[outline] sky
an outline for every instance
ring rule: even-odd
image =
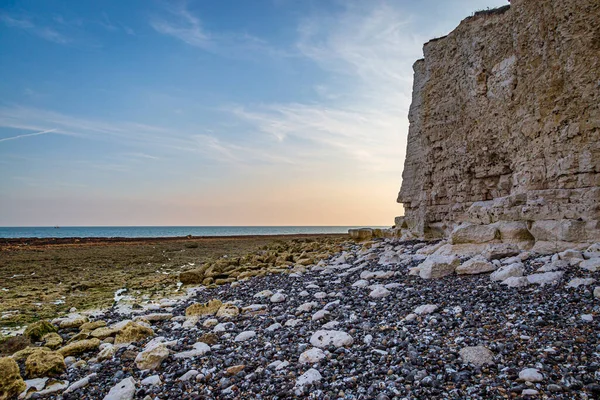
[[[507,4],[507,0],[196,0],[16,1],[0,0],[0,226],[187,225],[334,225],[387,226],[404,211],[396,201],[405,155],[414,61],[422,57],[422,43],[447,34],[474,11]]]

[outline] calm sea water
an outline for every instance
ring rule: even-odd
[[[348,229],[355,228],[351,226],[276,226],[254,227],[235,227],[231,226],[211,227],[193,226],[189,227],[177,226],[170,227],[160,226],[152,227],[62,227],[58,228],[50,227],[0,227],[0,238],[11,238],[34,237],[41,238],[60,237],[124,237],[128,238],[137,237],[181,237],[189,235],[196,236],[227,236],[252,235],[309,234],[347,233]]]

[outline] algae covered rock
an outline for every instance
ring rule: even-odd
[[[51,349],[55,349],[59,348],[62,344],[63,343],[63,339],[61,336],[54,332],[45,335],[42,339],[44,341],[44,345],[49,348]]]
[[[223,304],[220,300],[214,299],[206,303],[197,303],[193,304],[186,309],[186,316],[198,316],[211,315],[215,315],[220,308],[221,308]]]
[[[150,328],[140,324],[133,322],[129,322],[117,335],[115,338],[115,344],[129,343],[136,342],[140,341],[146,338],[154,335],[154,331]]]
[[[205,278],[205,272],[208,266],[205,266],[191,270],[181,272],[179,276],[179,280],[184,284],[201,284]]]
[[[99,328],[104,327],[108,324],[105,321],[101,320],[97,321],[91,322],[87,322],[83,324],[79,327],[80,331],[93,331]]]
[[[42,337],[48,333],[57,332],[56,327],[49,322],[44,320],[40,320],[30,325],[25,329],[24,334],[27,337],[33,342],[40,341]]]
[[[26,389],[26,385],[20,375],[18,366],[15,360],[7,357],[3,358],[0,358],[0,400],[6,400],[15,398]]]
[[[14,359],[14,360],[18,362],[26,359],[32,354],[37,351],[41,349],[49,351],[51,351],[51,349],[47,347],[36,347],[30,346],[15,353],[10,357]]]
[[[89,351],[96,350],[100,346],[101,342],[98,338],[92,338],[71,343],[59,349],[58,352],[64,357],[76,355]]]
[[[34,378],[60,375],[66,368],[64,358],[61,354],[57,352],[40,349],[31,354],[25,361],[25,367],[26,373],[29,378]]]
[[[217,317],[221,317],[230,318],[235,317],[239,315],[239,308],[233,304],[229,303],[224,303],[218,310],[216,314]]]
[[[92,337],[100,339],[104,339],[111,336],[115,335],[119,333],[119,329],[106,327],[101,327],[94,329],[90,334]]]

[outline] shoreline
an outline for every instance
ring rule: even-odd
[[[66,237],[41,238],[37,237],[5,238],[0,238],[0,246],[21,245],[35,246],[42,245],[75,245],[102,244],[106,243],[110,244],[141,243],[172,241],[222,240],[247,239],[271,239],[275,240],[279,238],[290,239],[298,239],[314,237],[340,237],[347,236],[349,237],[347,233],[316,233],[314,234],[286,234],[244,235],[204,236],[190,236],[146,237]]]
[[[66,312],[73,307],[82,310],[109,307],[112,303],[115,290],[126,288],[137,297],[146,296],[151,298],[168,296],[177,292],[181,273],[200,268],[208,264],[214,266],[212,276],[215,284],[221,284],[223,280],[238,278],[238,274],[252,275],[258,273],[270,273],[293,267],[293,263],[286,260],[275,264],[275,260],[264,260],[261,255],[268,252],[289,254],[295,260],[301,259],[300,247],[337,248],[339,244],[350,240],[348,234],[291,234],[287,235],[250,235],[215,237],[115,238],[0,238],[0,255],[3,260],[0,266],[0,328],[15,327],[41,319],[53,318]],[[227,260],[240,260],[239,264],[230,267]]]

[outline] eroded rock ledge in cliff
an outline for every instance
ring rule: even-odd
[[[402,185],[398,198],[405,208],[405,217],[396,219],[404,233],[421,237],[443,237],[470,242],[512,242],[541,251],[580,246],[600,239],[600,3],[596,0],[513,0],[511,6],[495,12],[481,13],[465,20],[446,37],[431,41],[424,46],[424,59],[415,62],[413,97],[409,115],[410,125]]]

